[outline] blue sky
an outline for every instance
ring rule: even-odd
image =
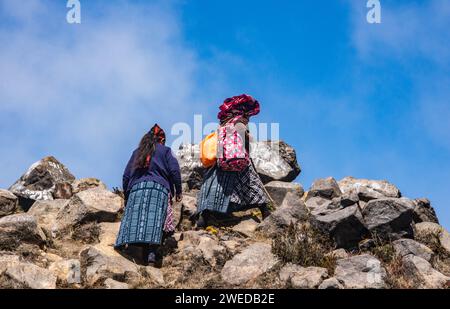
[[[174,123],[182,121],[193,123],[193,114],[203,114],[206,121],[214,121],[218,105],[225,97],[243,93],[251,94],[261,101],[262,111],[255,121],[280,123],[280,137],[296,148],[303,171],[297,180],[308,188],[315,178],[333,176],[338,179],[348,175],[372,179],[386,179],[397,185],[406,197],[428,197],[437,211],[443,225],[450,228],[448,196],[450,177],[450,6],[449,0],[410,1],[382,0],[382,24],[376,25],[366,23],[366,0],[260,1],[124,1],[82,0],[82,25],[69,25],[66,21],[66,0],[0,0],[0,187],[9,187],[31,163],[46,155],[53,155],[67,165],[77,177],[101,177],[110,187],[119,185],[124,164],[142,134],[157,121],[169,130]]]

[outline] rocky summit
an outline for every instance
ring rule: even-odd
[[[450,234],[442,227],[429,200],[421,197],[412,199],[403,196],[395,185],[387,181],[360,179],[349,177],[339,180],[330,177],[316,180],[308,189],[294,181],[301,171],[295,150],[288,144],[281,142],[260,142],[252,145],[255,166],[273,201],[272,214],[263,220],[259,211],[255,209],[213,217],[207,229],[195,229],[191,218],[196,210],[196,197],[205,171],[198,159],[199,145],[183,145],[177,153],[181,168],[185,193],[183,201],[174,205],[176,232],[166,240],[162,247],[164,258],[160,268],[144,266],[132,254],[124,256],[113,249],[124,208],[123,194],[118,190],[110,191],[101,180],[94,178],[76,179],[70,171],[54,157],[46,157],[30,166],[9,189],[0,189],[0,288],[94,288],[117,289],[152,288],[274,288],[331,289],[450,288]]]

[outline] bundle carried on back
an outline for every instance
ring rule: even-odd
[[[207,168],[211,167],[215,165],[217,161],[217,152],[218,136],[217,131],[208,135],[200,144],[200,159],[204,167]]]

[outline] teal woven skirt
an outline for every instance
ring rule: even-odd
[[[149,182],[142,182],[134,185],[130,192],[125,211],[121,224],[115,247],[120,247],[126,244],[135,244],[139,243],[156,244],[161,244],[164,225],[167,213],[169,195],[169,191],[165,187],[158,183],[151,181]]]

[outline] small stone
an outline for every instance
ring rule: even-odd
[[[353,192],[357,194],[359,199],[362,201],[367,202],[374,199],[389,198],[400,198],[401,196],[399,189],[392,184],[386,181],[382,180],[378,180],[358,179],[351,177],[347,177],[339,181],[339,186],[343,193]]]
[[[339,197],[339,201],[343,208],[344,207],[348,207],[353,205],[359,202],[359,198],[357,193],[354,191],[351,191],[343,193],[341,197]]]
[[[344,259],[337,260],[337,265],[335,271],[335,277],[345,288],[358,289],[378,289],[388,287],[385,281],[386,275],[386,270],[381,266],[381,262],[373,256],[364,253],[363,255],[355,256]]]
[[[239,248],[241,244],[241,243],[235,240],[226,240],[228,241],[223,241],[222,243],[227,250],[232,253],[235,254],[236,252]]]
[[[436,213],[434,209],[431,205],[431,202],[427,199],[424,198],[420,199],[416,199],[412,201],[415,203],[413,218],[415,223],[426,222],[430,222],[434,223],[439,224],[439,221],[437,217]]]
[[[343,289],[344,287],[335,277],[324,280],[319,286],[318,289]]]
[[[338,184],[334,178],[330,177],[329,178],[321,179],[316,180],[311,187],[306,196],[306,200],[310,199],[310,198],[319,196],[330,200],[336,197],[338,197],[342,195],[342,193],[340,189]]]
[[[81,284],[81,270],[80,261],[75,259],[70,259],[72,260],[67,260],[57,261],[51,264],[49,268],[50,271],[53,272],[60,281],[67,284]]]
[[[52,191],[53,199],[70,199],[73,195],[71,183],[67,182],[63,182],[55,184],[55,188],[53,192]]]
[[[450,277],[444,275],[436,270],[432,268],[431,264],[421,257],[410,254],[403,258],[403,264],[404,272],[407,278],[414,282],[417,288],[434,289],[440,289],[446,287],[450,282]]]
[[[279,276],[281,281],[288,285],[298,289],[310,289],[317,288],[321,284],[324,279],[328,277],[328,273],[325,268],[315,267],[303,267],[299,265],[287,264],[281,270]]]
[[[248,219],[248,220],[241,221],[240,223],[233,227],[232,226],[232,231],[236,232],[245,236],[245,237],[249,237],[253,235],[255,231],[258,226],[258,223],[252,219]]]
[[[182,240],[178,242],[178,250],[184,253],[185,256],[194,256],[200,258],[204,260],[214,267],[217,263],[217,259],[221,259],[221,258],[226,252],[226,248],[220,245],[218,240],[204,231],[188,231],[183,233]]]
[[[197,199],[196,197],[188,196],[184,196],[183,199],[182,203],[183,205],[183,215],[184,215],[189,218],[190,217],[196,213],[197,209]]]
[[[288,192],[285,197],[283,203],[269,216],[257,227],[257,230],[262,232],[267,235],[271,237],[283,231],[287,227],[291,224],[295,224],[300,221],[305,221],[308,217],[308,211],[305,205],[300,196],[293,192]]]
[[[126,283],[121,282],[114,280],[110,278],[108,278],[104,281],[104,285],[106,289],[129,289],[129,285]]]
[[[78,179],[73,182],[72,185],[72,190],[73,194],[76,194],[83,191],[95,188],[100,188],[106,190],[107,190],[107,186],[101,181],[99,179],[93,178],[81,178],[83,179]]]
[[[265,185],[265,187],[268,192],[274,201],[276,205],[281,205],[283,202],[288,192],[291,192],[295,194],[300,198],[302,197],[304,193],[304,189],[303,188],[300,184],[296,183],[292,183],[277,181],[272,181]]]
[[[148,280],[153,284],[154,284],[158,286],[164,286],[165,284],[164,276],[162,271],[159,269],[154,267],[148,266],[144,268],[146,276],[146,280]]]
[[[410,254],[421,257],[422,258],[429,262],[430,262],[433,256],[433,252],[431,249],[424,245],[411,239],[401,239],[394,241],[393,244],[396,254],[402,257],[406,256]]]
[[[415,239],[425,244],[438,242],[441,247],[450,255],[450,235],[448,231],[444,228],[438,224],[430,222],[420,222],[422,223],[415,224],[414,228],[415,232]]]
[[[327,256],[334,257],[336,259],[341,259],[348,258],[349,256],[349,254],[345,249],[341,248],[339,249],[337,249],[327,254]]]
[[[240,253],[236,255],[230,260],[226,262],[221,272],[221,277],[226,283],[234,285],[243,285],[272,269],[278,261],[271,251],[271,245],[262,243],[254,243],[246,248]]]
[[[18,207],[18,199],[15,195],[10,192],[6,190],[0,189],[0,217],[10,215],[15,213]]]
[[[5,275],[11,280],[20,286],[27,288],[34,289],[56,289],[56,277],[51,271],[37,266],[33,264],[14,261],[4,262],[0,261],[0,270],[2,270],[1,264],[6,263],[6,266],[2,272]]]

